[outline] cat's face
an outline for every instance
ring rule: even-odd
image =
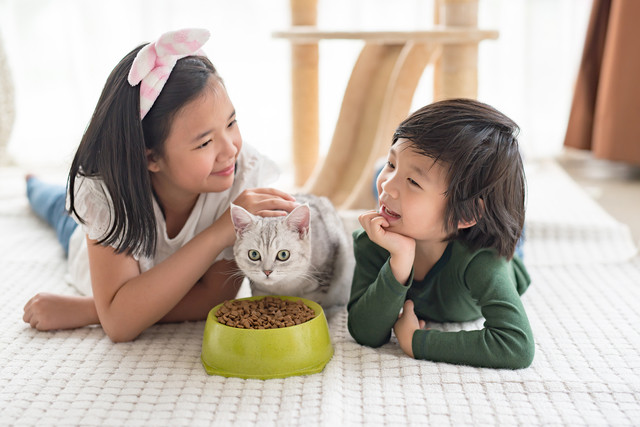
[[[237,265],[253,282],[261,283],[264,288],[305,274],[309,267],[311,253],[309,221],[310,214],[308,205],[301,205],[286,216],[266,218],[252,215],[240,206],[231,205],[231,215],[237,238],[234,247],[234,254]]]

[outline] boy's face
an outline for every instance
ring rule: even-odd
[[[441,164],[428,157],[413,150],[411,142],[405,139],[399,139],[391,148],[388,155],[387,163],[377,178],[377,187],[379,195],[379,212],[389,224],[387,230],[410,237],[419,242],[442,242],[447,235],[444,226],[444,221],[446,202],[445,192],[447,188],[446,170]]]

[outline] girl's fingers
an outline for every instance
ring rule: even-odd
[[[283,199],[291,201],[295,201],[295,198],[290,194],[280,190],[273,188],[266,187],[264,188],[256,188],[252,190],[256,193],[277,196]]]
[[[258,215],[267,216],[278,216],[290,212],[298,206],[299,204],[293,201],[289,201],[277,198],[279,199],[267,199],[259,202],[254,205],[254,209],[255,209]],[[268,215],[264,215],[260,212],[268,212]]]
[[[257,216],[266,217],[273,217],[286,216],[288,212],[281,210],[261,210],[256,213]]]

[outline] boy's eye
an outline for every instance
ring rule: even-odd
[[[387,167],[392,168],[390,169],[395,169],[395,165],[389,161],[387,161]]]
[[[261,257],[260,253],[256,250],[249,250],[248,252],[248,256],[250,260],[255,261],[257,261],[261,259]]]
[[[280,250],[277,255],[277,260],[282,261],[286,261],[290,256],[290,251],[286,250]]]
[[[228,127],[229,128],[236,124],[237,123],[237,119],[232,120],[229,124]]]
[[[416,187],[420,187],[420,185],[414,180],[410,178],[407,178],[410,184],[416,186]]]

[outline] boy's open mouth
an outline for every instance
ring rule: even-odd
[[[380,210],[382,211],[380,212],[394,219],[398,219],[402,216],[401,215],[395,212],[390,210],[384,205],[382,205]]]

